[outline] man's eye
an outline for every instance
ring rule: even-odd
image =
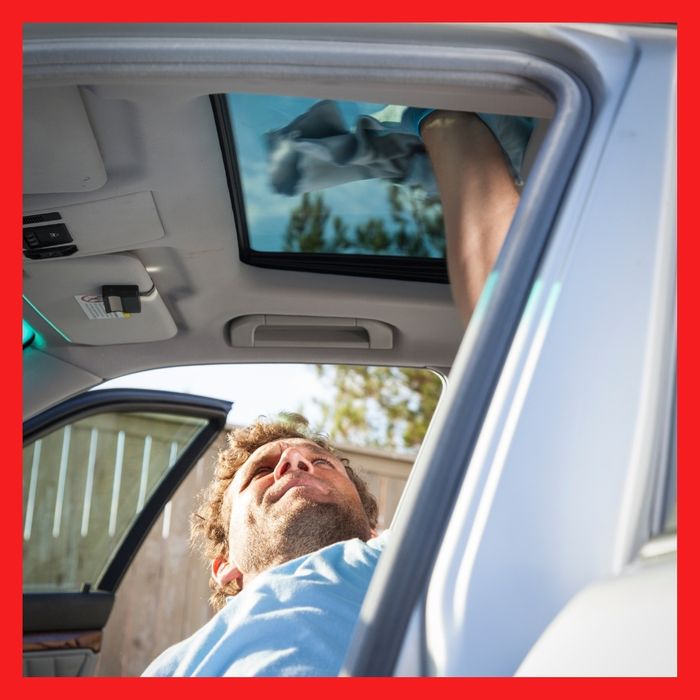
[[[315,458],[312,463],[315,465],[320,464],[326,466],[333,467],[332,463],[328,460],[321,458]]]
[[[253,478],[269,473],[273,471],[273,468],[268,466],[264,466],[256,469],[253,474]]]

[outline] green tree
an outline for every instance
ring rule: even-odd
[[[292,210],[285,231],[284,250],[290,252],[319,253],[355,253],[400,255],[424,257],[445,255],[444,226],[441,205],[436,198],[427,197],[421,189],[416,187],[410,188],[387,183],[386,190],[390,213],[388,219],[372,216],[352,229],[337,215],[333,215],[321,193],[314,194],[304,193],[298,206]],[[326,229],[330,221],[332,231],[327,236]]]
[[[328,382],[329,394],[327,400],[317,401],[323,416],[322,425],[314,426],[328,433],[332,439],[403,452],[413,452],[420,446],[442,390],[442,383],[437,374],[425,369],[318,365],[318,373]],[[322,194],[303,194],[300,204],[292,210],[285,233],[285,250],[292,252],[386,254],[416,256],[445,256],[445,246],[442,210],[438,199],[427,197],[420,188],[409,188],[386,183],[389,218],[370,217],[352,229],[326,205]],[[331,231],[326,235],[326,228],[329,223]]]
[[[420,368],[369,367],[342,365],[318,365],[316,369],[329,386],[329,398],[315,401],[321,408],[323,419],[319,428],[328,433],[331,439],[349,442],[354,444],[393,450],[400,452],[413,452],[419,447],[424,437],[442,390],[442,381],[436,373]]]
[[[300,205],[291,211],[285,234],[285,250],[307,252],[321,252],[325,245],[324,232],[326,224],[330,216],[330,211],[324,202],[322,194],[318,194],[314,197],[307,193],[303,193]]]

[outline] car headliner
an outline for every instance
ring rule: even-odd
[[[70,261],[89,256],[94,278],[75,282],[68,296],[85,292],[85,280],[96,286],[119,281],[101,278],[95,264],[124,251],[145,267],[177,328],[175,336],[148,342],[70,343],[55,332],[25,303],[25,318],[40,332],[44,344],[25,349],[25,417],[106,379],[143,369],[192,364],[254,362],[337,362],[450,368],[463,331],[447,285],[257,268],[240,262],[233,214],[209,94],[231,90],[383,101],[551,116],[551,102],[519,80],[473,80],[471,89],[455,91],[453,75],[439,75],[437,68],[455,64],[450,49],[436,50],[437,41],[497,45],[509,28],[463,31],[406,25],[400,28],[388,26],[164,25],[25,25],[25,166],[41,170],[43,159],[54,174],[55,187],[24,190],[24,215],[70,207],[75,222],[70,231],[80,251]],[[393,328],[392,349],[322,347],[312,344],[301,347],[233,347],[228,333],[231,320],[251,314],[298,315],[375,320]],[[68,173],[85,140],[94,136],[106,173],[106,183],[94,190],[63,192],[62,171]],[[126,235],[120,196],[151,195],[157,218],[129,224],[137,230],[163,229],[143,236]],[[25,261],[25,286],[48,298],[57,280],[47,270],[62,270],[63,261]],[[67,123],[54,104],[77,89],[88,116],[90,134]],[[27,154],[27,143],[49,132],[47,152]],[[425,68],[416,65],[416,45],[436,68],[426,77]],[[96,335],[109,322],[93,321]],[[96,203],[101,216],[86,215]],[[379,60],[381,70],[367,68]]]

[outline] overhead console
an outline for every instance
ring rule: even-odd
[[[75,255],[79,257],[101,253],[131,250],[142,244],[163,238],[165,234],[151,192],[137,192],[131,194],[78,204],[64,206],[47,211],[25,212],[23,219],[23,245],[25,259],[38,260]]]
[[[57,211],[44,214],[23,216],[23,248],[25,257],[34,260],[62,257],[74,254],[78,250],[65,224],[61,220],[61,216]]]

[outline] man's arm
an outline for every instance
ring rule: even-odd
[[[421,135],[432,163],[442,202],[446,233],[447,265],[453,297],[464,323],[468,323],[487,277],[495,261],[519,202],[519,193],[514,183],[500,146],[487,126],[473,113],[437,111],[428,116],[421,124]]]

